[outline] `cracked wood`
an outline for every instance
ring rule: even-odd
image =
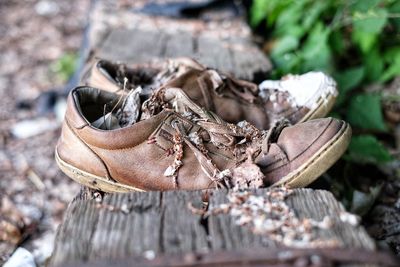
[[[255,234],[245,227],[238,226],[229,214],[222,214],[211,216],[205,220],[199,215],[192,212],[188,206],[188,202],[199,208],[203,205],[201,191],[191,192],[158,192],[118,194],[106,195],[102,201],[77,199],[69,206],[63,222],[58,232],[55,249],[51,261],[51,266],[72,262],[84,262],[105,259],[118,259],[137,256],[167,254],[188,253],[192,252],[201,253],[225,250],[232,251],[243,249],[260,248],[277,248],[279,244],[269,239],[268,236]],[[340,214],[346,212],[328,191],[305,189],[297,189],[285,201],[295,212],[298,217],[319,220],[326,216],[330,216],[335,222],[332,228],[324,229],[318,229],[315,234],[322,239],[329,239],[333,237],[339,241],[340,247],[345,248],[359,248],[374,251],[375,245],[362,226],[355,226],[340,220]],[[227,202],[227,191],[222,190],[213,192],[210,198],[210,205],[215,206]],[[265,195],[265,188],[254,191],[254,195]]]

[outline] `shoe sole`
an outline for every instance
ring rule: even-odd
[[[304,116],[302,118],[298,123],[300,123],[315,119],[322,118],[326,116],[332,109],[336,101],[336,96],[332,94],[330,94],[324,98],[320,98],[317,102],[317,107],[316,109],[312,109]]]
[[[339,132],[312,157],[306,162],[302,165],[296,170],[290,173],[274,184],[270,187],[285,186],[291,188],[297,188],[304,187],[308,185],[317,179],[322,174],[332,166],[343,154],[346,150],[350,142],[352,133],[351,128],[349,124],[345,122]]]
[[[91,188],[105,192],[112,193],[123,193],[130,192],[134,191],[145,192],[145,190],[115,182],[105,177],[97,176],[87,172],[81,170],[69,164],[62,160],[59,156],[56,147],[55,154],[55,159],[58,165],[62,172],[75,181],[81,184]]]

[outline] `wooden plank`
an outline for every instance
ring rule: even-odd
[[[51,266],[56,266],[63,263],[74,262],[84,262],[102,259],[117,259],[129,257],[149,255],[192,253],[203,253],[224,250],[235,250],[257,248],[277,248],[281,243],[271,240],[268,235],[255,233],[246,226],[238,226],[235,219],[228,213],[216,215],[211,215],[205,220],[189,208],[188,203],[195,207],[202,207],[202,196],[200,190],[191,192],[158,192],[118,194],[106,195],[101,202],[94,200],[76,200],[69,206],[62,224],[58,231],[55,248],[51,261]],[[342,215],[346,213],[342,206],[336,201],[330,192],[320,190],[304,189],[296,189],[285,201],[295,212],[297,217],[319,221],[328,215],[334,222],[333,226],[327,229],[317,229],[314,233],[320,241],[336,239],[338,248],[360,248],[373,251],[375,247],[373,240],[369,237],[363,227],[350,224],[340,219]],[[217,207],[228,202],[226,190],[214,191],[209,201],[211,207]],[[263,197],[269,189],[260,189],[250,194]]]
[[[90,249],[89,258],[97,258],[101,259],[106,255],[113,255],[116,259],[127,254],[125,253],[139,253],[143,250],[152,249],[159,250],[159,246],[158,242],[160,233],[158,230],[161,226],[161,216],[154,216],[159,213],[160,207],[159,205],[161,196],[160,193],[153,192],[142,196],[134,194],[130,195],[117,194],[105,197],[102,203],[98,203],[96,207],[99,217],[95,232],[90,240],[92,244]],[[107,248],[108,252],[104,254],[104,244],[110,244]]]
[[[59,262],[67,262],[73,260],[120,258],[130,255],[140,255],[148,250],[155,253],[164,252],[175,253],[179,252],[208,251],[207,236],[198,216],[194,216],[186,206],[189,201],[197,205],[201,205],[201,192],[182,192],[178,194],[171,192],[162,193],[158,192],[150,192],[143,194],[138,193],[106,195],[101,202],[94,200],[89,201],[77,199],[73,202],[67,211],[65,217],[66,222],[58,231],[56,248],[52,260],[56,266]],[[73,228],[79,226],[79,230]],[[75,245],[77,241],[79,245]]]
[[[313,194],[313,198],[307,198],[301,194],[294,194],[293,198],[289,198],[289,205],[293,207],[297,211],[300,218],[308,218],[312,217],[318,220],[322,220],[324,216],[328,216],[333,219],[333,227],[327,231],[321,231],[320,234],[325,239],[335,238],[341,243],[341,247],[352,248],[360,248],[375,249],[375,245],[371,238],[367,233],[366,230],[357,223],[353,226],[350,222],[356,217],[346,212],[342,204],[338,202],[330,192],[319,190],[303,189]],[[350,221],[345,223],[341,223],[343,220]]]
[[[198,54],[203,64],[215,68],[223,70],[230,73],[234,73],[234,67],[233,63],[229,49],[224,47],[224,41],[211,38],[204,34],[199,36],[197,41],[198,45]]]
[[[181,253],[197,251],[202,252],[208,252],[208,238],[205,227],[202,225],[201,218],[195,215],[189,210],[187,206],[189,202],[198,207],[202,206],[202,197],[200,191],[194,192],[171,192],[173,191],[163,193],[162,204],[163,210],[161,214],[163,220],[160,230],[163,234],[160,240],[161,247],[161,251],[165,253]]]
[[[222,266],[239,267],[247,266],[256,267],[278,267],[307,266],[359,266],[363,264],[365,266],[376,266],[399,267],[399,260],[393,255],[383,252],[376,252],[372,253],[366,250],[352,249],[305,249],[271,248],[267,249],[259,248],[254,248],[237,251],[223,251],[207,253],[189,253],[173,255],[159,255],[154,257],[149,255],[142,257],[132,257],[114,260],[110,259],[106,260],[98,260],[86,263],[77,263],[63,264],[62,267],[106,267],[110,266],[119,267],[128,267],[132,266],[153,267],[218,267]]]
[[[66,215],[66,217],[71,219],[66,219],[63,224],[62,229],[57,232],[56,240],[60,240],[63,239],[63,244],[55,243],[55,250],[53,251],[58,251],[60,249],[68,249],[68,255],[74,255],[74,257],[84,260],[87,260],[90,251],[92,238],[96,228],[87,228],[87,226],[95,226],[98,222],[99,214],[96,208],[96,201],[87,201],[85,205],[76,205],[74,201],[68,208],[67,214],[72,214],[75,216],[70,216]],[[58,260],[58,255],[55,258],[56,263]],[[76,238],[80,240],[76,244]],[[73,239],[67,237],[75,237]]]
[[[140,63],[161,58],[190,56],[211,67],[217,68],[235,75],[240,78],[253,80],[255,74],[260,73],[264,75],[271,70],[271,63],[262,51],[252,42],[250,29],[240,17],[229,21],[217,21],[207,22],[199,20],[180,20],[157,17],[149,17],[145,15],[120,8],[111,1],[104,0],[96,3],[91,17],[89,37],[89,41],[91,48],[90,59],[96,57],[129,63]]]
[[[167,58],[174,57],[195,57],[196,59],[196,48],[197,50],[195,38],[192,33],[186,31],[182,31],[174,34],[168,34],[168,35],[166,39],[165,51],[164,52],[163,57]]]
[[[151,31],[135,29],[113,29],[104,41],[97,55],[98,57],[110,60],[139,63],[145,62],[154,59],[160,58],[165,48],[166,35],[159,31]]]

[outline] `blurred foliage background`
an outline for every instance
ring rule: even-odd
[[[383,111],[383,105],[389,103],[400,105],[400,97],[398,93],[385,89],[400,72],[400,1],[388,0],[254,0],[250,9],[249,23],[265,40],[263,48],[267,52],[274,64],[273,79],[289,73],[302,73],[314,70],[321,70],[333,76],[338,83],[339,96],[332,116],[344,119],[353,126],[353,138],[344,159],[337,163],[324,178],[325,182],[335,194],[352,211],[364,216],[368,212],[379,194],[384,183],[391,179],[399,179],[399,171],[395,162],[399,155],[396,145],[396,139],[393,133],[398,121],[386,120]]]

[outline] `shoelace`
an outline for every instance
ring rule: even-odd
[[[283,121],[277,122],[269,131],[260,131],[252,125],[248,123],[241,127],[237,125],[227,123],[222,120],[216,115],[203,109],[198,106],[179,88],[164,88],[155,93],[149,100],[144,103],[144,110],[151,113],[148,116],[156,115],[162,108],[167,108],[168,103],[172,106],[177,113],[184,114],[189,111],[199,117],[191,122],[200,126],[202,130],[206,131],[210,138],[210,142],[222,149],[232,149],[235,151],[242,150],[244,153],[246,149],[255,140],[263,140],[260,151],[268,152],[269,144],[276,140],[283,128],[287,126],[287,121]],[[175,158],[173,164],[167,168],[164,175],[173,177],[175,187],[178,188],[177,179],[178,169],[183,165],[182,161],[183,155],[183,142],[192,150],[202,169],[205,172],[212,182],[216,183],[217,187],[227,187],[230,174],[229,170],[219,170],[210,157],[198,132],[195,134],[198,141],[194,144],[182,124],[178,121],[174,121],[171,126],[175,129],[176,133],[173,138]],[[239,142],[238,138],[243,138]]]

